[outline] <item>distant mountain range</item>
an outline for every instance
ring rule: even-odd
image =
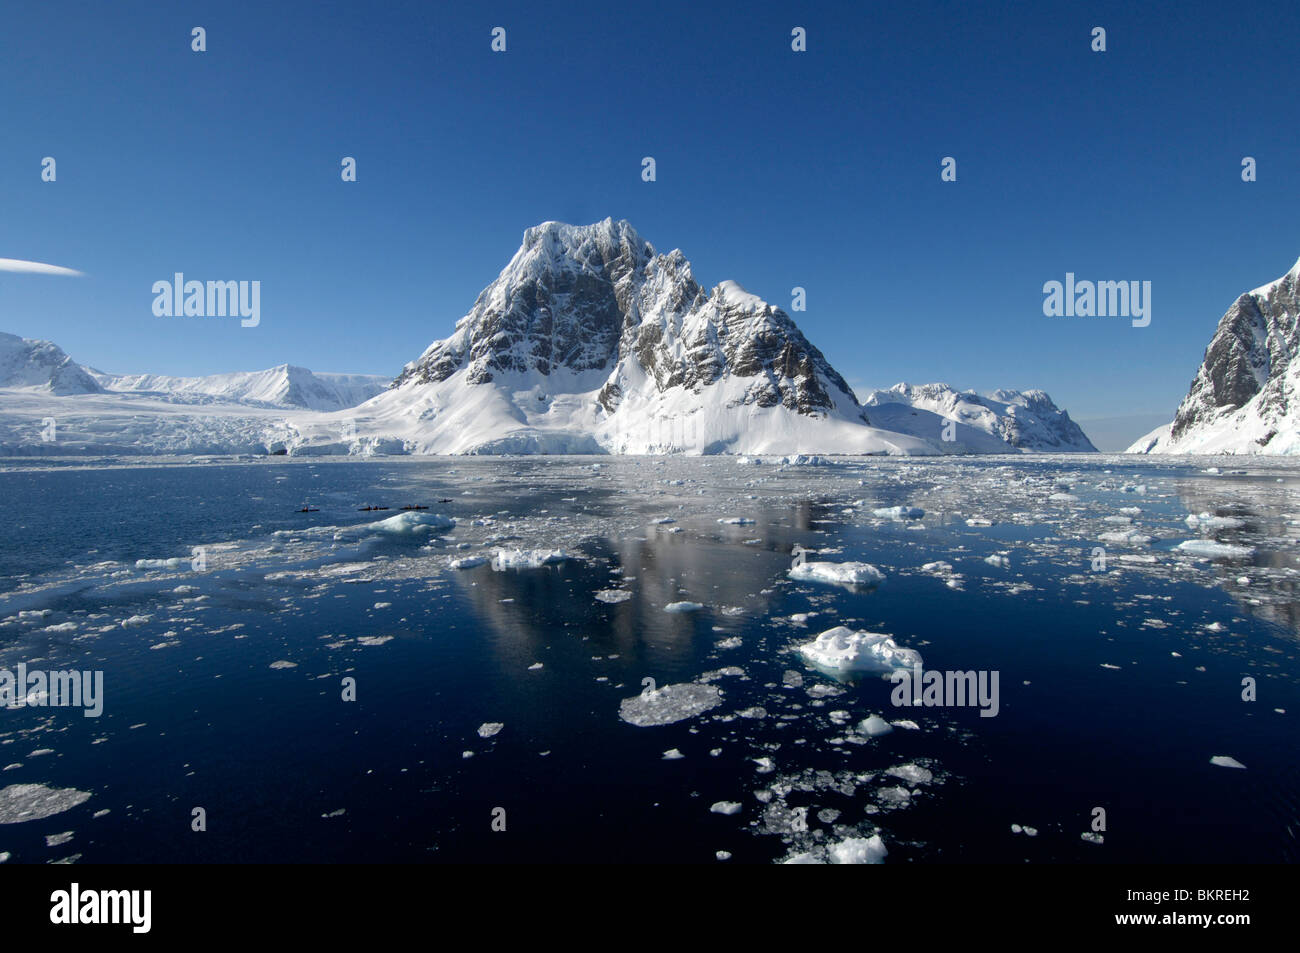
[[[1300,328],[1300,260],[1285,275],[1239,297],[1221,318],[1188,393],[1176,412],[1174,420],[1139,439],[1127,451],[1133,453],[1300,454]]]
[[[706,291],[679,250],[660,254],[625,221],[606,220],[586,227],[550,222],[526,230],[519,250],[445,340],[436,341],[389,383],[380,377],[318,374],[295,366],[194,378],[108,374],[78,366],[56,345],[0,334],[0,452],[286,452],[298,454],[445,453],[935,454],[1094,451],[1081,429],[1041,391],[965,394],[941,384],[874,391],[861,404],[842,377],[785,313],[727,280]],[[63,417],[61,438],[43,442],[34,423],[47,416]]]

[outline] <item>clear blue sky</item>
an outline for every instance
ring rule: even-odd
[[[1237,295],[1283,274],[1300,256],[1299,4],[1289,3],[732,3],[400,4],[264,3],[70,3],[8,4],[0,27],[0,255],[82,269],[83,279],[0,274],[0,330],[56,341],[78,360],[110,371],[200,374],[293,362],[318,370],[392,374],[449,330],[515,251],[524,228],[541,221],[628,218],[661,252],[680,246],[707,287],[727,277],[788,310],[793,285],[809,293],[799,324],[855,387],[941,380],[972,389],[1043,387],[1077,418],[1173,413],[1219,318]],[[150,285],[180,270],[195,278],[261,280],[262,324],[246,330],[235,320],[154,317]],[[1141,330],[1118,318],[1045,318],[1041,285],[1070,271],[1083,278],[1153,282],[1153,323]],[[356,156],[359,182],[340,182],[340,158]],[[958,158],[958,182],[940,182],[940,158]],[[790,52],[790,29],[807,27],[808,52]],[[1240,181],[1242,156],[1258,158],[1258,182]],[[507,28],[507,53],[489,51],[491,28]],[[658,182],[640,181],[642,156],[657,158]],[[190,51],[191,27],[206,27],[208,52]],[[57,158],[58,182],[40,182],[40,160]],[[1108,52],[1090,51],[1090,29],[1107,28]]]

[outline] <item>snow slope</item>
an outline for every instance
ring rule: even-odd
[[[229,373],[187,378],[145,374],[131,375],[113,375],[93,370],[89,371],[105,390],[148,394],[165,401],[196,404],[220,403],[330,411],[345,409],[361,403],[384,391],[390,381],[382,376],[315,373],[305,368],[284,364],[262,371]]]
[[[892,431],[910,434],[950,448],[945,452],[1006,453],[1022,451],[1047,452],[1097,452],[1095,448],[1077,424],[1042,391],[999,390],[987,395],[958,391],[943,383],[914,386],[901,382],[890,389],[873,391],[862,403],[874,423]],[[952,441],[943,441],[945,430],[951,435]]]
[[[51,394],[64,395],[97,393],[101,388],[94,378],[57,346],[47,341],[23,338],[0,331],[0,388],[36,389]]]
[[[1271,454],[1300,454],[1300,341],[1300,260],[1284,276],[1239,297],[1221,318],[1188,393],[1171,422],[1142,437],[1127,449],[1132,453]]]

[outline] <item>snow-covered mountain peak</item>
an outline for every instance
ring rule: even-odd
[[[953,446],[951,452],[959,449],[968,452],[1095,452],[1095,448],[1078,425],[1041,390],[1023,391],[1000,389],[986,395],[960,391],[944,383],[913,385],[901,383],[884,390],[873,391],[862,402],[874,424]]]
[[[10,333],[0,332],[0,388],[37,388],[59,395],[86,394],[98,392],[101,388],[92,376],[56,345],[48,341],[36,339],[27,339]]]
[[[724,280],[713,289],[712,296],[716,297],[724,304],[736,309],[749,311],[766,309],[770,307],[767,303],[757,296],[748,292],[738,283],[732,280]]]
[[[1128,449],[1132,452],[1260,453],[1275,454],[1300,452],[1300,317],[1300,260],[1283,276],[1238,297],[1221,318],[1188,393],[1180,405],[1173,421],[1140,439]]]

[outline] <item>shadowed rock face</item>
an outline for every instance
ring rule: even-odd
[[[1265,419],[1286,417],[1290,410],[1294,375],[1288,373],[1298,348],[1297,317],[1300,313],[1300,264],[1282,279],[1257,291],[1242,295],[1222,317],[1186,398],[1179,407],[1170,435],[1176,441],[1222,414],[1255,401],[1255,413]],[[1273,434],[1261,438],[1265,446]]]
[[[610,372],[633,363],[662,392],[676,387],[697,391],[727,375],[754,380],[740,403],[769,407],[779,404],[803,414],[826,412],[838,403],[856,407],[858,403],[846,383],[785,313],[729,285],[706,293],[694,279],[688,262],[679,250],[660,255],[626,222],[608,220],[581,228],[551,222],[528,229],[518,252],[496,280],[483,291],[450,338],[435,343],[393,381],[394,388],[412,381],[436,384],[465,368],[467,384],[489,383],[502,373],[551,375],[557,372]],[[613,375],[599,391],[597,401],[612,414],[624,396]]]

